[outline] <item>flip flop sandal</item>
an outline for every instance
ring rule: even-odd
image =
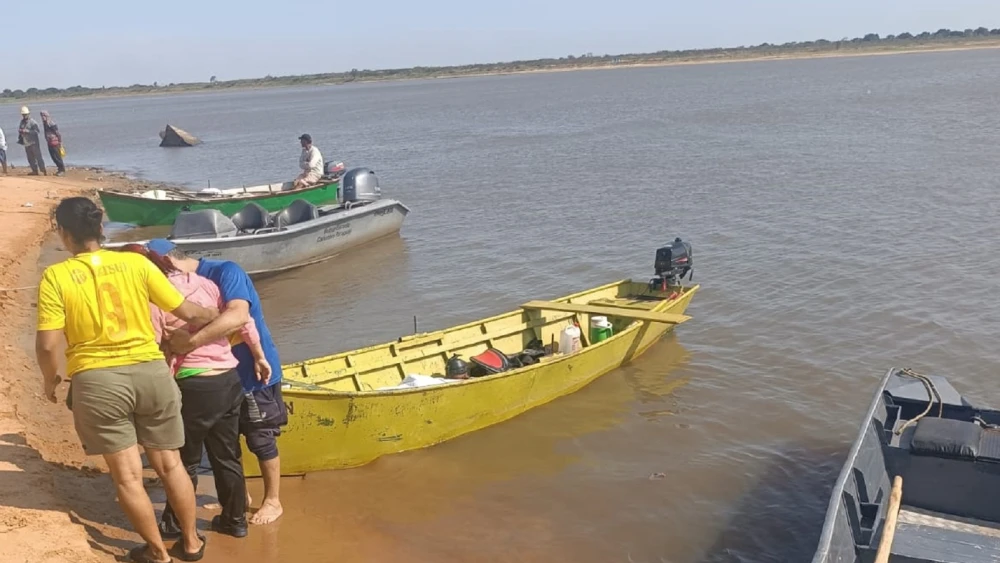
[[[176,556],[181,560],[187,562],[195,562],[199,561],[203,558],[207,544],[207,540],[205,536],[198,534],[198,538],[202,543],[201,547],[196,553],[189,553],[184,551],[183,542],[178,542],[176,545]]]
[[[143,544],[132,549],[129,553],[129,560],[135,563],[173,563],[173,560],[169,558],[165,561],[160,561],[152,558],[148,553],[148,544]]]

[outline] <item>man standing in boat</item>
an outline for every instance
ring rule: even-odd
[[[232,352],[239,362],[237,369],[243,387],[245,400],[240,413],[240,432],[245,437],[248,449],[258,458],[264,484],[264,497],[261,507],[248,521],[252,524],[267,524],[279,518],[284,512],[279,498],[280,476],[280,461],[276,440],[287,423],[287,412],[281,395],[282,371],[279,355],[263,316],[260,298],[249,275],[236,263],[229,261],[190,258],[167,239],[155,239],[147,243],[147,248],[167,258],[181,272],[193,272],[214,282],[219,288],[225,307],[217,319],[193,334],[180,330],[169,335],[168,345],[174,354],[182,355],[222,337],[229,337],[233,343]],[[271,367],[271,378],[266,381],[258,380],[253,356],[248,345],[239,339],[238,332],[252,316],[260,337],[260,344]]]
[[[313,145],[310,134],[303,134],[299,138],[302,149],[300,160],[300,167],[302,171],[292,185],[296,189],[315,184],[320,180],[324,172],[324,165],[323,158],[318,148]]]

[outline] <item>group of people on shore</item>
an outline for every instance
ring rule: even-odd
[[[24,147],[29,165],[32,171],[29,175],[48,175],[41,149],[41,143],[44,138],[49,154],[57,169],[56,176],[63,176],[65,172],[65,166],[64,162],[65,150],[61,133],[58,126],[47,111],[40,111],[42,122],[41,128],[31,114],[30,109],[26,106],[22,106],[20,111],[21,115],[21,120],[18,127],[17,143]],[[0,168],[5,176],[8,172],[8,161],[6,137],[0,127]]]
[[[167,563],[173,558],[196,562],[204,556],[206,540],[196,528],[196,474],[205,450],[212,470],[222,511],[210,524],[214,532],[245,538],[249,524],[267,524],[283,514],[279,498],[280,466],[276,440],[288,419],[281,393],[281,362],[262,313],[260,299],[248,274],[234,262],[190,258],[165,238],[112,250],[101,248],[103,213],[91,199],[75,197],[62,200],[53,212],[57,231],[71,257],[45,269],[40,283],[37,309],[36,356],[42,372],[45,396],[54,403],[60,382],[70,381],[66,402],[73,414],[75,429],[86,454],[105,457],[124,513],[146,544],[133,549],[128,556],[137,563]],[[240,434],[260,464],[265,490],[262,505],[248,521],[249,498],[243,473]],[[140,446],[165,487],[168,502],[159,523],[142,483]],[[163,540],[180,539],[171,551]]]

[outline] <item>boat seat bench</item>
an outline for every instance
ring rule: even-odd
[[[273,218],[273,223],[278,229],[316,219],[320,217],[318,207],[303,199],[295,199],[286,208],[276,213]]]
[[[262,206],[255,202],[250,202],[239,211],[230,217],[238,230],[252,233],[252,232],[269,227],[271,222],[271,218],[269,212]]]
[[[984,429],[977,423],[959,420],[928,416],[917,422],[910,446],[910,453],[914,455],[941,457],[964,460],[1000,463],[1000,431],[993,429]]]
[[[947,563],[982,563],[1000,561],[1000,530],[992,526],[961,522],[936,513],[928,513],[908,510],[904,508],[900,511],[891,551],[893,563],[901,562],[914,563],[920,562]]]

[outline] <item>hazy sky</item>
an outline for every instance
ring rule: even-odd
[[[952,28],[1000,27],[1000,0],[508,0],[504,2],[478,0],[370,0],[364,3],[315,0],[47,0],[41,3],[9,0],[0,14],[4,24],[5,57],[0,67],[0,88],[124,85],[207,80],[213,74],[223,79],[381,68],[488,62],[583,53],[608,54],[858,36],[871,32],[883,34]]]

